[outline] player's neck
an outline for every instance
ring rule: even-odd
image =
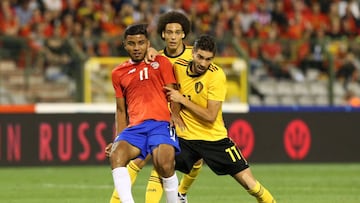
[[[197,73],[195,71],[195,65],[193,61],[191,61],[188,65],[186,71],[187,75],[191,77],[198,77],[202,75]]]
[[[181,55],[185,50],[185,45],[183,44],[178,47],[179,48],[174,49],[170,49],[167,47],[165,48],[165,52],[166,56],[173,58],[175,58]]]

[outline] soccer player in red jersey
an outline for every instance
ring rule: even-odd
[[[185,14],[177,11],[171,11],[160,15],[158,22],[157,31],[159,35],[165,42],[165,48],[160,51],[160,55],[166,56],[173,64],[179,59],[182,61],[188,61],[192,60],[192,46],[186,46],[184,40],[189,33],[191,28],[190,21]],[[157,174],[156,170],[152,170],[151,175],[148,182],[145,199],[145,203],[159,203],[161,199],[163,191],[161,178]],[[201,170],[202,164],[201,160],[196,163],[189,174],[184,174],[181,180],[178,188],[179,192],[178,197],[180,203],[186,203],[186,193],[194,181]],[[144,167],[151,156],[148,156],[145,160],[139,157],[131,161],[130,162],[127,167],[132,181],[134,183],[139,172]],[[154,57],[159,54],[156,50],[150,48],[146,54],[150,61],[154,60]],[[110,203],[120,203],[116,189],[115,189],[110,199]],[[177,122],[173,122],[179,125],[177,127],[183,128],[186,126],[181,126],[181,120]],[[111,144],[106,147],[105,154],[111,148]]]
[[[153,158],[153,164],[159,175],[161,176],[166,197],[168,203],[177,203],[178,180],[174,168],[175,153],[180,151],[178,140],[172,127],[170,127],[170,117],[171,117],[165,92],[163,87],[173,87],[176,82],[171,62],[165,56],[156,56],[155,60],[148,64],[143,61],[150,45],[148,37],[147,28],[145,24],[131,25],[125,30],[124,39],[124,46],[131,59],[117,66],[112,72],[112,81],[115,92],[116,100],[116,110],[115,114],[116,132],[117,137],[114,140],[110,155],[110,160],[114,184],[122,203],[133,203],[134,201],[131,192],[131,180],[126,165],[134,158],[139,157],[144,159],[150,153]]]

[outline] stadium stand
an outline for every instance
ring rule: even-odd
[[[360,67],[360,16],[359,1],[335,1],[247,0],[243,1],[233,0],[228,1],[142,0],[135,1],[127,0],[122,1],[112,0],[58,0],[54,1],[38,0],[3,0],[0,4],[0,79],[0,104],[9,104],[40,102],[83,102],[83,66],[90,57],[119,57],[126,56],[121,43],[122,31],[130,24],[140,22],[149,23],[152,45],[159,50],[164,44],[156,35],[156,19],[160,14],[169,10],[176,10],[186,13],[193,22],[192,32],[185,41],[190,45],[198,34],[208,33],[215,36],[217,40],[219,57],[238,57],[246,61],[251,87],[248,93],[248,103],[255,105],[330,105],[329,95],[334,95],[334,105],[343,105],[344,95],[350,89],[360,97],[359,75]],[[227,102],[238,102],[242,100],[236,88],[242,88],[231,80],[228,86],[229,93]],[[95,100],[102,103],[102,97]],[[332,84],[334,88],[327,88]]]

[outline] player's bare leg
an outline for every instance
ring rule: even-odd
[[[156,170],[162,179],[163,187],[164,190],[166,195],[166,202],[171,203],[176,203],[177,201],[178,185],[178,180],[175,171],[175,150],[173,146],[166,144],[161,144],[156,148],[154,149],[153,154],[153,163]]]

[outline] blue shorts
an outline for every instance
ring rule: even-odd
[[[168,144],[174,146],[176,155],[180,152],[179,142],[174,128],[170,127],[169,122],[163,121],[150,120],[146,120],[140,124],[126,128],[114,139],[114,142],[119,142],[117,141],[123,140],[140,149],[141,153],[137,158],[145,159],[148,154],[152,154],[153,149],[157,147],[158,145],[163,144]]]

